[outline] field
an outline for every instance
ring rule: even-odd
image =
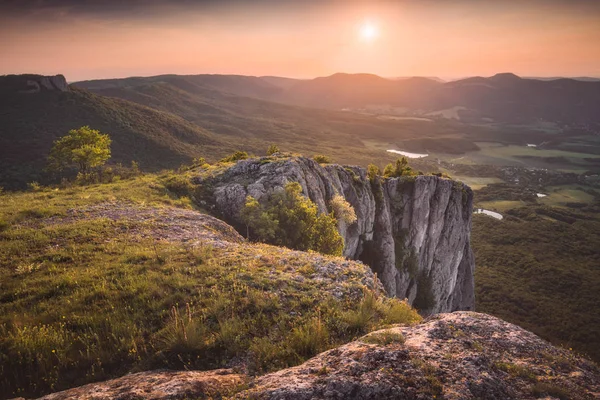
[[[552,206],[563,206],[568,203],[575,203],[590,204],[594,202],[595,198],[589,191],[585,191],[580,185],[565,185],[563,186],[552,186],[548,187],[545,193],[547,197],[540,198],[538,202],[545,205]]]

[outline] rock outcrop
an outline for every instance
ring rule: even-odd
[[[103,383],[91,384],[44,397],[45,400],[56,400],[72,398],[101,400],[116,399],[157,399],[220,398],[230,396],[239,399],[289,400],[330,399],[499,399],[597,399],[600,394],[600,371],[598,366],[564,349],[557,348],[528,331],[489,315],[470,312],[457,312],[449,314],[439,314],[416,326],[395,326],[368,334],[356,341],[320,354],[301,365],[255,378],[240,375],[228,370],[220,370],[209,372],[172,372],[158,371],[135,374]]]
[[[28,74],[26,75],[14,75],[0,76],[0,89],[3,93],[12,94],[22,93],[26,94],[37,93],[44,91],[59,91],[64,92],[69,90],[67,82],[63,75],[48,76]]]
[[[300,182],[304,192],[318,207],[321,212],[328,212],[330,202],[335,195],[341,195],[354,207],[358,221],[349,225],[340,222],[339,229],[345,241],[344,256],[365,262],[377,273],[389,295],[408,299],[410,303],[427,313],[434,313],[474,309],[474,259],[470,244],[470,234],[473,196],[470,188],[462,183],[434,176],[422,176],[369,180],[364,169],[357,166],[321,165],[311,159],[300,157],[264,157],[259,159],[242,160],[222,173],[212,178],[210,183],[214,189],[214,205],[224,218],[234,225],[240,226],[239,213],[248,194],[263,202],[274,192],[280,190],[290,181]]]
[[[200,398],[221,398],[229,394],[239,391],[239,387],[247,381],[247,377],[234,373],[230,370],[224,369],[204,372],[196,371],[151,371],[132,374],[112,380],[100,383],[90,384],[80,387],[44,396],[42,400],[64,400],[71,399],[88,400],[111,399],[147,399],[145,400]]]

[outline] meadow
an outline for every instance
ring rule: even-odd
[[[243,243],[233,232],[227,234],[233,245],[203,240],[190,241],[171,237],[186,221],[176,222],[179,214],[196,208],[190,199],[171,190],[179,174],[169,172],[103,184],[46,188],[35,186],[28,192],[0,194],[0,388],[0,397],[35,396],[136,371],[160,368],[188,369],[209,369],[228,366],[256,374],[297,364],[321,351],[354,339],[378,327],[394,323],[415,323],[421,319],[416,311],[402,301],[385,298],[378,289],[365,283],[365,266],[339,258],[294,251],[268,245]],[[319,274],[341,264],[344,278],[335,281],[319,279]],[[118,210],[128,210],[124,215],[112,216]]]

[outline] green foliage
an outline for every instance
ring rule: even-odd
[[[298,182],[290,182],[285,187],[283,191],[275,193],[264,205],[259,204],[257,200],[249,196],[240,214],[242,221],[246,224],[249,235],[257,240],[300,250],[314,250],[326,254],[341,255],[343,248],[343,240],[337,229],[336,219],[331,214],[319,214],[316,205],[309,199],[302,195],[302,188]]]
[[[244,206],[240,213],[240,216],[246,225],[247,229],[247,238],[250,238],[249,230],[252,229],[253,235],[255,235],[257,239],[266,242],[271,242],[275,240],[279,226],[279,221],[275,219],[273,215],[264,209],[254,197],[248,195]]]
[[[279,153],[280,151],[279,147],[273,144],[271,145],[270,145],[267,151],[267,155],[272,155],[276,153]]]
[[[367,178],[368,178],[370,182],[374,182],[381,173],[379,167],[373,164],[369,164],[367,168]]]
[[[506,218],[500,223],[494,219],[479,215],[473,216],[472,244],[477,264],[475,271],[475,286],[478,311],[491,314],[523,327],[556,344],[572,348],[587,355],[596,361],[600,360],[600,326],[594,313],[600,303],[600,276],[597,271],[600,242],[600,214],[596,211],[575,211],[560,207],[541,207],[532,205],[506,211]]]
[[[333,215],[338,221],[342,221],[346,224],[351,224],[357,221],[357,217],[354,208],[347,202],[343,196],[339,195],[335,195],[330,202],[330,207],[331,205]]]
[[[236,162],[240,160],[244,160],[248,158],[248,153],[244,151],[236,151],[236,152],[220,160],[220,162],[225,163],[232,162]]]
[[[386,165],[383,172],[383,176],[387,178],[406,176],[414,176],[419,174],[413,170],[408,164],[406,157],[398,158],[395,163]]]
[[[192,160],[192,166],[193,168],[197,167],[206,168],[211,165],[205,161],[207,160],[203,157],[197,157]]]
[[[101,133],[97,130],[92,129],[88,126],[84,126],[78,129],[73,129],[69,131],[67,135],[55,141],[48,159],[50,169],[61,171],[68,167],[77,167],[80,173],[84,174],[90,171],[90,169],[102,166],[110,158],[111,152],[110,150],[111,140],[108,135]]]
[[[244,358],[253,373],[261,373],[298,364],[319,352],[356,338],[356,330],[349,330],[341,316],[371,312],[366,329],[378,329],[384,323],[410,323],[418,321],[419,315],[402,301],[381,296],[375,300],[362,282],[363,275],[356,270],[348,269],[343,284],[350,294],[365,290],[365,298],[339,299],[321,286],[297,280],[295,276],[309,277],[318,271],[323,256],[304,255],[268,245],[236,246],[225,249],[152,239],[159,225],[151,219],[111,219],[78,214],[82,218],[67,217],[67,210],[100,207],[108,201],[148,206],[181,205],[172,192],[163,186],[172,179],[171,173],[157,177],[147,173],[130,181],[61,189],[42,188],[39,192],[5,193],[0,204],[0,221],[7,221],[0,233],[0,272],[3,277],[0,298],[0,398],[33,397],[71,387],[124,375],[128,372],[160,368],[183,369],[215,369]],[[44,219],[63,215],[49,224]]]
[[[315,155],[314,157],[313,155],[313,160],[320,164],[328,164],[332,162],[331,158],[325,155]]]

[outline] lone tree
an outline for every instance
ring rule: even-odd
[[[90,169],[104,165],[111,155],[110,146],[111,140],[107,134],[103,134],[96,130],[92,129],[88,126],[80,127],[82,128],[70,130],[67,135],[55,141],[52,149],[48,158],[50,168],[59,171],[69,167],[74,167],[78,169],[80,173],[84,174],[90,171]]]

